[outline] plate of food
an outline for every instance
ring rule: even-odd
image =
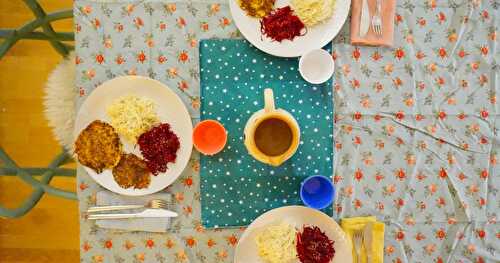
[[[145,195],[160,191],[175,181],[180,175],[188,163],[192,149],[192,122],[186,107],[181,100],[170,88],[158,81],[146,77],[134,76],[122,76],[105,82],[95,89],[83,103],[76,118],[74,136],[75,140],[74,152],[79,163],[83,165],[88,174],[99,184],[109,190],[120,194],[134,196]]]
[[[330,42],[338,33],[344,24],[348,16],[351,2],[351,0],[229,0],[230,9],[234,22],[244,37],[253,45],[263,51],[269,54],[282,57],[298,57],[311,50],[321,48]]]
[[[241,237],[235,251],[234,263],[279,263],[313,262],[322,263],[351,263],[353,259],[351,251],[351,244],[345,233],[333,219],[325,214],[317,210],[301,206],[287,206],[268,211],[260,216],[250,224]]]

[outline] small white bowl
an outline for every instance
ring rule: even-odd
[[[302,77],[308,82],[314,84],[320,84],[325,82],[333,75],[334,71],[334,62],[331,54],[325,50],[321,49],[315,49],[308,52],[301,57],[299,61],[299,71]]]

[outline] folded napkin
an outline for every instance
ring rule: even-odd
[[[364,37],[359,37],[359,30],[362,5],[362,0],[352,0],[351,12],[351,44],[369,45],[378,46],[378,45],[389,46],[393,46],[394,30],[394,20],[396,5],[396,0],[382,0],[381,8],[382,30],[382,36],[377,37],[371,27],[371,16],[370,18],[370,27],[367,33]],[[370,12],[370,16],[374,15],[376,10],[376,0],[367,0]]]
[[[370,216],[368,217],[359,217],[347,218],[341,219],[341,226],[343,230],[347,233],[348,237],[353,245],[354,247],[353,236],[354,231],[359,229],[363,229],[366,224],[370,222],[372,223],[372,263],[383,263],[384,255],[384,232],[385,224],[381,222],[378,222],[374,216]],[[366,262],[366,256],[364,250],[361,250],[362,258],[362,262]],[[355,257],[355,251],[353,246],[353,260]]]
[[[160,232],[166,232],[170,226],[170,218],[138,218],[134,219],[116,219],[96,220],[96,225],[102,228],[131,231]],[[96,193],[96,206],[102,206],[109,205],[144,204],[153,199],[161,199],[167,202],[171,202],[171,194],[167,193],[158,193],[145,196],[124,196],[103,190]],[[134,210],[125,210],[101,212],[99,213],[132,213],[142,211],[141,210]]]

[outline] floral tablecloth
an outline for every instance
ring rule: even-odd
[[[348,44],[349,21],[334,42],[334,57],[336,61],[335,90],[335,181],[337,188],[334,218],[373,214],[386,223],[385,262],[500,262],[500,226],[497,219],[500,208],[500,170],[498,165],[500,116],[497,95],[499,91],[498,10],[500,4],[497,0],[475,1],[405,1],[398,1],[395,22],[395,48],[357,47]],[[99,84],[118,75],[135,74],[148,76],[160,80],[176,91],[183,99],[195,121],[199,118],[199,93],[198,40],[204,38],[226,38],[239,36],[232,20],[226,3],[210,1],[193,2],[76,0],[74,4],[76,40],[77,85],[81,102]],[[164,234],[118,232],[100,229],[91,221],[86,220],[83,211],[95,202],[95,194],[100,188],[81,168],[78,172],[78,187],[81,215],[81,262],[232,262],[233,250],[243,229],[206,230],[200,224],[199,181],[199,156],[195,153],[181,179],[165,190],[174,194],[176,208],[182,215],[173,222],[170,233]]]

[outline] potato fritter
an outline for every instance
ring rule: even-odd
[[[112,126],[99,120],[96,120],[91,123],[83,130],[81,132],[75,142],[75,152],[78,156],[78,160],[81,164],[90,168],[100,174],[105,169],[110,169],[117,165],[120,160],[122,145],[118,134]]]
[[[117,166],[113,167],[113,176],[115,181],[123,188],[128,188],[133,187],[137,189],[147,188],[149,186],[151,179],[151,175],[148,169],[145,161],[133,154],[122,154],[120,161]]]

